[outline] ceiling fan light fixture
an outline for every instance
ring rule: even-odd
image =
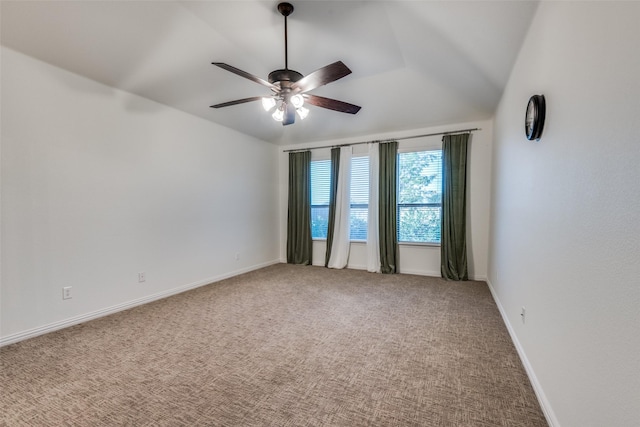
[[[274,107],[276,106],[276,102],[274,98],[267,97],[263,97],[262,100],[262,105],[265,111],[270,111]]]
[[[319,107],[344,113],[355,114],[360,110],[359,106],[336,100],[315,95],[307,94],[312,90],[340,79],[350,74],[351,70],[341,61],[337,61],[314,71],[305,76],[298,72],[288,68],[288,41],[287,18],[293,12],[294,8],[290,3],[283,2],[278,4],[277,9],[284,18],[284,54],[285,64],[284,68],[272,71],[268,76],[268,81],[222,62],[211,62],[216,66],[271,89],[271,96],[257,96],[211,105],[211,108],[221,108],[256,101],[261,101],[264,109],[268,112],[272,112],[272,118],[286,126],[295,123],[296,112],[300,119],[306,118],[310,111],[302,106],[306,103]]]
[[[280,122],[282,122],[284,118],[284,110],[283,108],[279,108],[275,110],[275,111],[272,115],[272,117],[275,121]]]
[[[306,108],[301,106],[302,107],[297,108],[296,110],[300,119],[303,120],[308,116],[309,112],[310,111]]]
[[[304,103],[304,99],[302,95],[298,94],[295,95],[291,97],[291,102],[296,109],[300,108],[302,107]]]

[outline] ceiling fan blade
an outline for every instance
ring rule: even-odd
[[[264,97],[249,97],[251,98],[247,98],[226,102],[209,106],[212,108],[220,108],[235,105],[241,104],[249,102],[261,100]]]
[[[301,93],[309,91],[321,86],[337,80],[351,73],[351,71],[345,64],[340,61],[331,64],[317,70],[304,77],[298,81],[292,84],[292,90],[298,93]]]
[[[362,107],[356,105],[333,99],[323,97],[315,95],[305,94],[304,97],[306,102],[313,105],[324,108],[329,109],[340,112],[352,114],[356,114]]]
[[[271,83],[260,78],[256,76],[234,67],[225,63],[213,62],[212,64],[231,72],[235,74],[255,82],[262,85],[270,88],[276,91],[279,91],[279,88]]]
[[[295,114],[296,110],[292,103],[288,102],[285,109],[285,113],[282,124],[284,126],[292,124],[295,122]]]

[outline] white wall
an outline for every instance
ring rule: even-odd
[[[638,426],[640,422],[640,148],[638,126],[640,119],[640,2],[541,2],[504,94],[495,119],[493,192],[489,280],[553,426],[573,427]],[[524,137],[524,112],[529,96],[544,93],[547,103],[547,122],[540,142],[529,142]],[[526,306],[526,324],[520,320],[521,306]]]
[[[80,320],[278,261],[279,256],[277,147],[139,97],[119,91],[4,48],[2,54],[2,270],[0,343],[7,343]],[[63,286],[73,286],[73,299],[62,301]],[[146,282],[138,283],[137,272],[146,272]]]
[[[367,135],[355,138],[284,147],[280,152],[280,199],[281,213],[280,217],[281,243],[280,254],[282,262],[286,262],[286,239],[288,176],[288,154],[282,150],[312,147],[329,147],[337,144],[393,138],[441,132],[459,129],[480,128],[481,130],[473,133],[469,142],[468,187],[467,201],[468,215],[467,221],[469,273],[471,278],[484,281],[487,277],[487,255],[488,251],[492,132],[492,120],[410,130],[388,134]],[[399,269],[401,273],[435,276],[440,276],[440,246],[410,245],[399,244]],[[399,141],[399,151],[414,148],[441,148],[442,135],[422,138]],[[348,268],[366,269],[366,247],[364,243],[351,242]],[[315,240],[313,246],[313,265],[324,265],[326,242],[322,240]],[[312,150],[312,159],[330,158],[330,148]],[[354,155],[366,153],[366,145],[354,145]]]

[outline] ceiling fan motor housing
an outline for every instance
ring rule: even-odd
[[[293,83],[298,81],[298,80],[302,79],[303,75],[297,71],[286,69],[276,70],[271,72],[268,76],[268,81],[273,84],[280,82],[289,82]]]

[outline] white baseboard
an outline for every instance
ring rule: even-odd
[[[441,277],[441,271],[429,271],[414,269],[406,269],[400,268],[399,274],[417,275],[431,277]],[[367,265],[352,264],[348,264],[346,268],[348,269],[361,270],[367,270]],[[473,281],[487,281],[487,276],[470,276],[469,279]],[[313,264],[316,266],[324,266],[324,264]],[[286,263],[286,261],[282,261],[280,262]]]
[[[560,427],[560,424],[539,382],[522,346],[519,341],[504,309],[492,285],[491,281],[487,278],[486,280],[493,298],[498,308],[504,322],[506,326],[520,358],[531,383],[544,415],[550,427]]]
[[[70,318],[6,336],[0,338],[0,347],[4,346],[75,325],[81,323],[102,317],[174,295],[245,273],[272,265],[280,263],[279,259],[262,263],[220,275],[208,278],[184,285],[168,290],[130,301]]]
[[[441,271],[429,271],[409,269],[404,269],[400,268],[400,273],[403,274],[419,275],[423,276],[436,277],[441,277]],[[476,281],[487,281],[487,276],[469,276],[469,280]]]
[[[440,277],[442,272],[438,271],[429,271],[413,269],[407,269],[400,267],[399,269],[399,273],[402,274],[418,275],[423,276],[436,277]]]

